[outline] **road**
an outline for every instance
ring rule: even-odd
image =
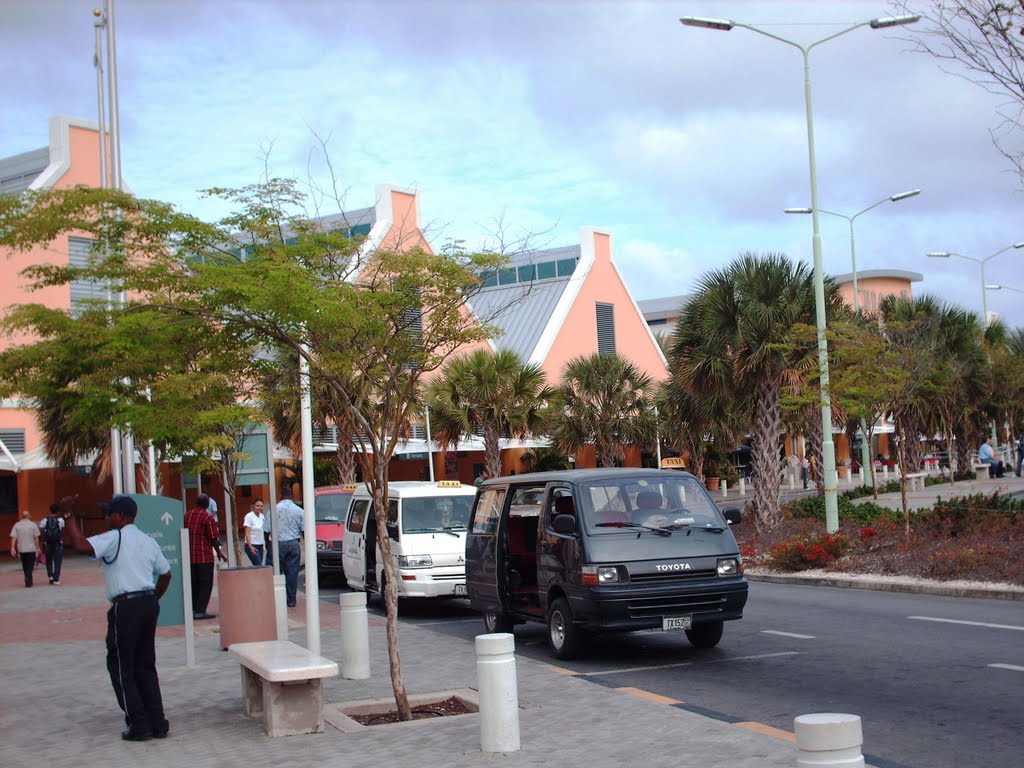
[[[952,598],[819,587],[754,583],[743,621],[728,623],[720,647],[702,652],[692,648],[681,633],[650,632],[594,638],[583,658],[570,662],[556,662],[547,654],[544,626],[535,624],[516,627],[517,653],[570,669],[601,685],[636,687],[686,703],[683,707],[731,721],[755,721],[791,732],[795,715],[825,711],[853,713],[863,717],[865,755],[876,768],[950,768],[983,764],[988,768],[1018,768],[1024,760],[1024,602]],[[483,630],[481,620],[460,600],[404,606],[400,620],[426,625],[445,635],[470,641]],[[321,598],[337,604],[338,587],[323,586]]]

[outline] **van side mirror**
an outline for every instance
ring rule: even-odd
[[[552,526],[555,532],[564,535],[572,535],[577,532],[576,519],[573,515],[563,514],[556,515],[552,522]]]
[[[729,525],[737,525],[742,521],[742,517],[740,509],[736,507],[730,507],[723,510],[723,514],[726,520]]]

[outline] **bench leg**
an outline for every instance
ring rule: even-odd
[[[246,667],[241,665],[243,711],[246,716],[259,716],[263,711],[263,682],[261,677]]]
[[[263,681],[263,707],[266,733],[271,737],[323,732],[323,691],[322,680],[318,678],[313,680],[284,683]]]

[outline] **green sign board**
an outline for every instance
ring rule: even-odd
[[[136,501],[138,512],[135,523],[140,530],[154,538],[160,545],[164,555],[170,565],[172,578],[170,586],[160,601],[159,626],[175,626],[184,624],[184,610],[181,549],[181,532],[183,528],[184,506],[181,500],[167,497],[136,494],[130,496]]]
[[[244,436],[238,452],[249,455],[248,459],[237,462],[236,471],[236,487],[263,485],[269,485],[268,456],[268,437],[266,432],[258,432]],[[185,473],[183,477],[184,486],[189,489],[198,487],[197,475]]]

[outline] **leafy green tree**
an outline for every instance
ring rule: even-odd
[[[618,356],[596,354],[574,358],[567,363],[559,389],[562,408],[552,421],[551,438],[564,451],[572,453],[591,442],[595,445],[599,466],[612,467],[624,460],[624,446],[633,445],[645,450],[653,447],[657,436],[657,419],[653,407],[655,384],[634,365]]]
[[[479,348],[467,355],[454,358],[445,364],[441,374],[425,385],[424,403],[430,410],[433,437],[444,445],[455,446],[461,437],[483,431],[486,469],[493,478],[501,475],[500,437],[518,438],[543,433],[550,419],[552,408],[557,408],[557,390],[547,384],[541,366],[534,364],[524,364],[516,353],[508,350],[494,352]]]
[[[739,442],[746,433],[749,423],[749,405],[724,396],[711,396],[695,397],[688,392],[674,373],[674,368],[670,357],[670,378],[658,389],[655,399],[659,424],[659,431],[665,443],[681,453],[688,454],[688,470],[699,478],[705,475],[705,461],[712,446],[731,446]]]
[[[555,447],[538,447],[522,454],[521,459],[528,467],[530,472],[541,472],[567,470],[571,468],[569,457]]]
[[[770,530],[780,521],[779,493],[782,473],[779,443],[781,420],[780,397],[784,388],[798,382],[814,364],[817,347],[811,343],[794,343],[791,332],[795,325],[814,323],[813,275],[809,268],[780,254],[757,255],[744,253],[728,267],[704,275],[694,296],[677,324],[672,346],[674,368],[685,391],[697,398],[710,394],[721,397],[729,396],[752,402],[753,438],[754,506],[758,530]],[[830,283],[826,288],[829,315],[833,314],[840,300]]]

